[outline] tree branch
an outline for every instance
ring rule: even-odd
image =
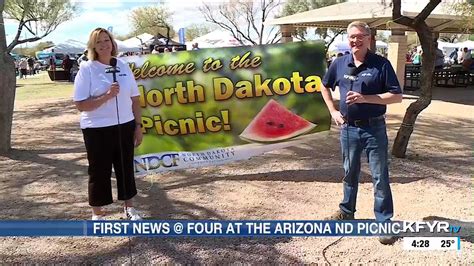
[[[413,27],[414,23],[414,19],[404,16],[401,13],[401,0],[393,0],[393,4],[392,17],[393,21],[399,24],[404,25],[408,27]]]
[[[416,16],[414,20],[414,24],[417,24],[422,21],[425,21],[426,19],[431,13],[438,5],[440,2],[441,4],[441,0],[430,0],[429,2],[420,13]]]

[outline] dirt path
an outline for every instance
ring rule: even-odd
[[[269,153],[251,160],[213,168],[166,173],[138,180],[139,195],[137,201],[145,216],[156,219],[323,219],[336,209],[342,193],[341,178],[342,172],[337,130],[334,128],[326,142],[314,141],[294,147]],[[35,103],[33,99],[16,106],[14,118],[13,141],[14,150],[7,156],[0,158],[0,187],[1,219],[64,219],[69,220],[88,219],[91,215],[87,204],[86,167],[85,152],[78,124],[78,113],[68,99]],[[435,91],[433,104],[421,114],[411,141],[407,159],[391,159],[391,181],[395,204],[395,220],[422,220],[436,217],[462,221],[472,221],[472,156],[474,104],[473,87],[464,89],[439,89]],[[0,238],[0,261],[7,263],[130,263],[203,263],[218,264],[235,262],[257,264],[324,263],[323,250],[337,238],[260,238],[180,239],[139,238],[88,238],[63,237],[59,238]],[[328,248],[324,254],[330,263],[416,263],[424,265],[453,263],[465,265],[472,265],[472,237],[462,239],[462,252],[411,252],[402,250],[402,243],[398,242],[393,246],[382,246],[375,238],[345,238]],[[367,164],[363,164],[356,218],[373,218],[373,192]],[[413,97],[408,95],[402,104],[390,106],[388,119],[389,137],[392,143],[406,107]],[[107,210],[111,218],[121,219],[120,204],[114,203]]]

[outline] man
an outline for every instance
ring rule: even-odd
[[[454,51],[453,50],[449,56],[450,59],[452,64],[458,64],[457,56],[458,50],[458,48],[455,48]]]
[[[335,123],[341,127],[340,140],[343,157],[344,172],[343,187],[343,199],[339,206],[339,210],[329,218],[333,220],[352,220],[356,211],[356,202],[360,169],[360,160],[361,154],[365,149],[372,175],[374,190],[374,212],[377,221],[389,221],[393,216],[393,204],[391,190],[389,185],[388,166],[388,141],[384,116],[387,104],[398,103],[402,101],[401,89],[393,68],[388,60],[375,54],[369,50],[371,34],[368,26],[365,22],[354,21],[347,28],[349,42],[351,49],[351,54],[337,58],[331,65],[323,79],[323,84],[321,93]],[[339,85],[341,98],[338,111],[336,108],[329,89],[333,89]],[[395,239],[388,237],[380,237],[380,242],[384,244],[392,244]]]
[[[462,59],[460,63],[462,64],[464,70],[469,71],[471,66],[472,60],[471,53],[467,47],[464,47],[462,54]]]
[[[444,66],[444,54],[442,50],[438,48],[438,43],[436,40],[434,43],[436,51],[435,52],[435,69],[437,69],[438,70],[443,68]]]
[[[196,42],[197,43],[193,43],[192,46],[192,50],[200,50],[199,46],[198,48],[198,43]]]

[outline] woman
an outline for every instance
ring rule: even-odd
[[[422,52],[423,54],[421,47],[418,47],[416,52],[413,56],[413,57],[412,61],[413,65],[421,65],[422,61]]]
[[[92,220],[104,220],[103,206],[113,203],[111,185],[111,170],[113,165],[117,182],[118,199],[124,201],[124,211],[128,219],[135,220],[141,220],[140,216],[133,206],[132,199],[137,193],[134,176],[133,157],[134,148],[141,144],[143,136],[141,130],[141,112],[139,102],[139,92],[133,75],[127,64],[117,58],[117,68],[121,71],[116,74],[117,82],[113,82],[113,73],[106,73],[111,71],[110,61],[117,55],[117,46],[111,34],[103,28],[97,28],[91,32],[88,43],[88,61],[82,63],[74,83],[74,99],[76,106],[81,112],[81,119],[80,123],[84,138],[89,164],[89,182],[88,187],[89,203],[92,208]]]

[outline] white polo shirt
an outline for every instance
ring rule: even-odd
[[[113,77],[112,73],[106,73],[106,70],[111,66],[103,64],[96,60],[94,61],[89,61],[81,63],[79,71],[75,79],[74,86],[74,93],[73,100],[76,102],[85,100],[91,97],[97,97],[106,93],[113,82]],[[139,96],[137,84],[131,71],[128,65],[119,59],[117,59],[117,67],[121,70],[116,75],[117,82],[119,83],[120,89],[118,96],[117,95],[120,124],[128,122],[134,119],[132,108],[132,101],[130,97]],[[117,116],[116,101],[114,97],[103,104],[93,111],[85,111],[81,112],[80,126],[82,129],[89,128],[96,128],[117,125]]]

